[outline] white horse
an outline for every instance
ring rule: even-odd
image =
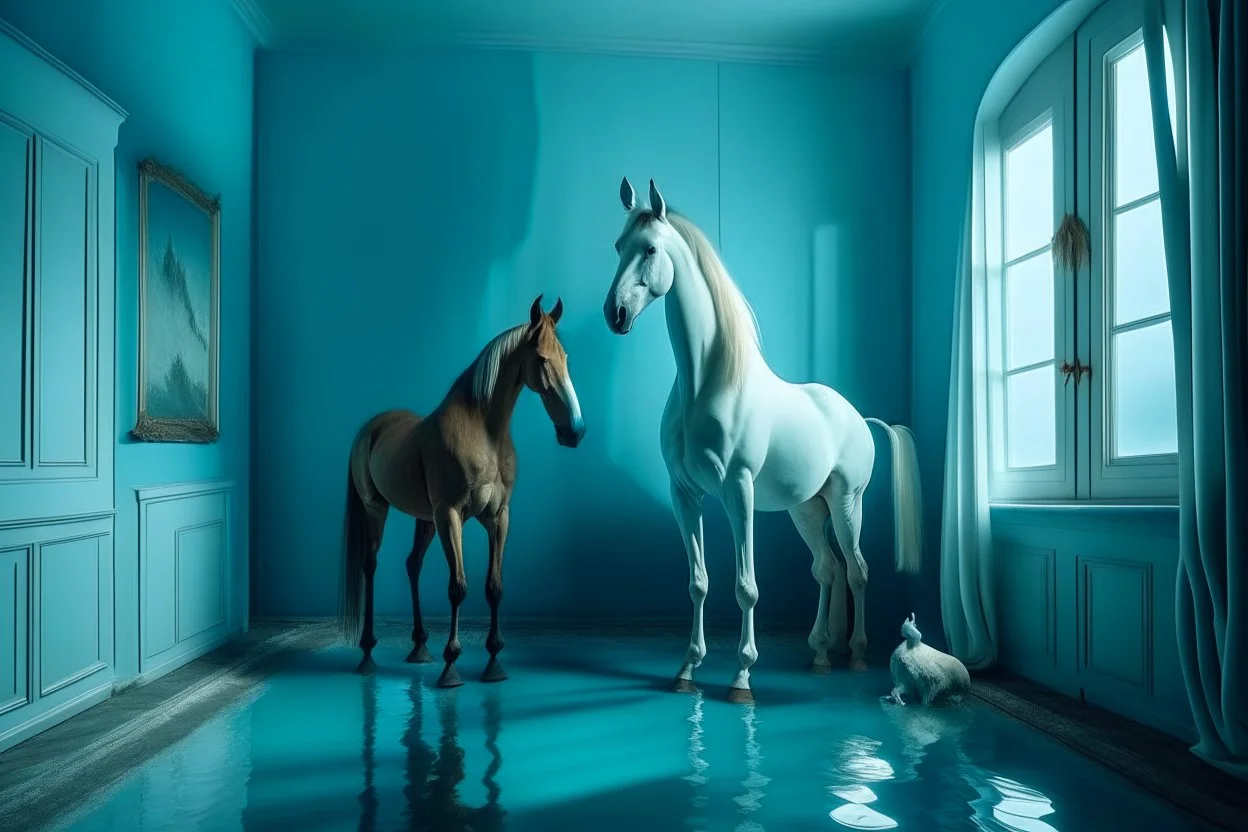
[[[848,643],[851,669],[865,669],[864,593],[868,571],[859,547],[863,495],[872,474],[876,447],[866,421],[883,426],[892,444],[897,571],[917,573],[921,562],[921,514],[917,459],[910,429],[864,418],[838,392],[819,384],[792,384],[775,375],[762,356],[752,310],[704,234],[688,220],[670,211],[651,180],[649,210],[636,207],[634,190],[625,177],[619,193],[628,218],[615,246],[620,261],[603,309],[609,328],[618,335],[628,334],[641,312],[654,300],[667,296],[666,319],[678,371],[661,420],[661,449],[669,474],[673,510],[687,550],[694,616],[690,646],[676,681],[676,690],[693,690],[693,672],[706,655],[702,613],[708,588],[703,546],[702,501],[707,493],[719,498],[730,520],[736,548],[736,596],[742,615],[738,671],[728,693],[731,701],[752,702],[748,671],[758,658],[752,617],[759,594],[754,575],[753,511],[788,511],[813,557],[812,572],[820,587],[819,606],[809,640],[816,668],[830,667],[829,650],[845,653],[845,576],[854,599],[853,631]],[[824,527],[828,517],[845,562],[835,556]]]

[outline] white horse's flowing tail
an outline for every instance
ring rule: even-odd
[[[892,454],[892,472],[895,527],[895,567],[898,572],[914,574],[920,570],[922,559],[922,498],[916,447],[913,432],[903,425],[890,425],[878,419],[867,417],[866,422],[875,423],[883,428],[889,437]]]

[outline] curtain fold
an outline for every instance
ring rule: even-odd
[[[987,482],[986,391],[985,343],[986,322],[982,292],[975,291],[975,268],[976,234],[974,221],[978,195],[982,195],[982,146],[977,124],[972,181],[968,197],[957,267],[942,513],[940,586],[943,627],[950,652],[972,670],[989,668],[996,663],[998,653]]]
[[[1176,623],[1180,660],[1198,737],[1193,753],[1224,770],[1248,780],[1248,582],[1246,572],[1248,533],[1248,416],[1244,406],[1248,374],[1248,204],[1248,5],[1241,0],[1149,0],[1144,38],[1151,93],[1175,346],[1180,466],[1180,558],[1176,584]],[[1175,100],[1167,92],[1165,54],[1168,41],[1174,63]]]

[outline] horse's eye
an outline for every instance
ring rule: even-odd
[[[646,256],[652,256],[656,254],[657,250],[655,246],[649,246],[646,251]]]

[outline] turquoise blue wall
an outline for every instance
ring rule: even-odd
[[[506,613],[515,616],[687,616],[687,564],[670,512],[656,429],[674,371],[661,307],[644,316],[627,339],[609,335],[600,309],[616,263],[612,245],[623,219],[616,192],[625,173],[641,188],[655,176],[671,204],[706,229],[758,310],[767,357],[784,376],[836,384],[867,414],[901,422],[909,419],[909,111],[905,75],[619,57],[491,52],[291,52],[262,52],[258,62],[255,529],[257,611],[279,614],[325,614],[335,610],[346,455],[357,426],[383,407],[431,409],[488,338],[523,319],[534,295],[563,296],[566,312],[561,329],[588,426],[587,438],[575,452],[560,448],[537,400],[523,397],[514,424],[521,465],[506,559]],[[786,515],[764,515],[758,521],[759,620],[810,623],[817,599],[808,555]],[[863,547],[872,563],[872,611],[891,621],[901,615],[908,589],[890,572],[892,538],[887,463],[881,462],[869,500]],[[413,521],[396,515],[383,543],[377,593],[380,614],[411,614],[404,563]],[[707,501],[711,615],[737,618],[727,526],[721,510]],[[474,525],[466,535],[470,592],[465,613],[484,614],[485,535]],[[436,548],[428,560],[422,592],[428,615],[446,615],[446,565]]]
[[[116,593],[116,651],[118,676],[124,678],[138,673],[138,515],[134,487],[175,482],[221,479],[233,480],[232,549],[240,599],[249,541],[250,333],[254,40],[228,3],[215,0],[112,0],[108,3],[85,3],[74,0],[0,0],[0,15],[128,110],[129,118],[121,128],[117,155],[117,302]],[[207,191],[222,195],[221,262],[220,442],[205,447],[134,443],[127,436],[135,421],[137,378],[138,161],[150,154],[181,170]]]
[[[1013,48],[1061,2],[1057,0],[947,0],[927,29],[910,69],[912,116],[913,189],[912,198],[913,226],[913,420],[923,481],[928,550],[924,568],[916,585],[921,589],[914,601],[919,620],[940,621],[939,586],[939,542],[949,382],[955,276],[971,172],[973,126],[980,101],[994,73]],[[940,628],[931,627],[933,640]]]
[[[1149,507],[1084,507],[1076,508],[993,508],[992,515],[995,555],[994,575],[1003,666],[1072,696],[1077,696],[1179,736],[1192,738],[1190,713],[1181,680],[1174,623],[1174,585],[1178,554],[1176,509]],[[1055,0],[1017,0],[1009,5],[989,0],[949,0],[930,26],[911,70],[913,161],[914,422],[926,492],[929,554],[915,602],[920,618],[939,620],[938,559],[933,551],[938,545],[956,266],[972,162],[972,130],[980,101],[997,68],[1023,39],[1062,3]]]

